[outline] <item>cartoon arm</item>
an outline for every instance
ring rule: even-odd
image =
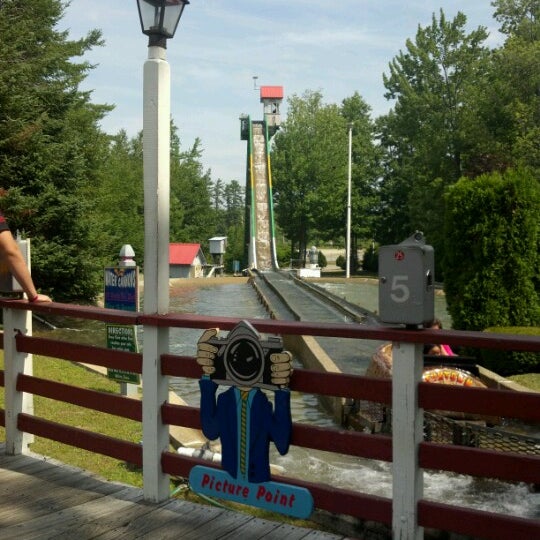
[[[220,435],[219,423],[217,417],[216,394],[217,388],[217,384],[208,377],[215,372],[214,361],[218,348],[206,342],[215,336],[219,333],[219,328],[213,328],[205,331],[198,341],[197,348],[197,363],[202,367],[204,375],[199,382],[201,392],[200,413],[202,429],[203,433],[208,439],[213,440],[217,439]]]
[[[282,388],[289,386],[288,385],[293,371],[292,364],[292,354],[288,351],[283,351],[280,353],[274,353],[270,355],[271,369],[271,383]]]
[[[214,359],[218,351],[217,347],[207,342],[218,335],[219,328],[206,329],[198,341],[197,346],[197,362],[202,368],[205,375],[211,375],[215,372]]]
[[[281,455],[285,455],[288,451],[292,429],[292,423],[290,407],[290,393],[287,387],[289,383],[293,371],[292,366],[292,354],[286,350],[280,353],[275,353],[270,356],[272,377],[271,378],[272,384],[279,386],[281,388],[275,391],[275,404],[271,422],[270,435],[277,449]]]

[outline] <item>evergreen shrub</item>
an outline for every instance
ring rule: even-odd
[[[474,179],[462,178],[446,192],[444,277],[448,310],[452,318],[454,328],[465,330],[483,330],[490,327],[537,326],[540,322],[539,278],[540,208],[540,185],[534,174],[524,170],[508,170],[503,173],[493,173],[480,176]]]
[[[363,271],[368,272],[378,273],[378,249],[371,246],[365,250],[362,263],[362,267]]]
[[[536,352],[524,352],[482,349],[480,353],[480,364],[488,369],[497,373],[503,376],[507,376],[528,373],[540,373],[540,353]],[[536,327],[494,327],[486,329],[486,332],[540,336],[540,328]]]

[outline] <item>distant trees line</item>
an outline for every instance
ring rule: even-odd
[[[467,31],[463,12],[448,20],[442,9],[391,61],[383,77],[386,95],[393,105],[388,113],[373,120],[370,107],[357,91],[339,104],[326,103],[320,90],[289,97],[287,118],[273,140],[272,165],[279,247],[282,259],[296,258],[314,243],[344,243],[348,176],[348,131],[352,124],[352,254],[362,247],[399,242],[420,229],[435,248],[438,279],[444,279],[449,307],[456,327],[477,329],[496,324],[534,326],[540,322],[539,282],[540,58],[540,1],[495,0],[494,15],[504,36],[504,44],[489,49],[485,27]],[[102,267],[115,263],[120,246],[129,242],[136,251],[138,263],[144,267],[142,157],[142,136],[129,137],[124,130],[112,136],[104,133],[98,125],[112,107],[91,102],[91,94],[78,88],[92,66],[83,58],[87,51],[103,44],[100,30],[91,30],[85,38],[75,41],[56,29],[67,3],[60,0],[4,1],[0,9],[0,207],[8,216],[11,227],[32,238],[33,272],[36,282],[57,300],[93,300],[102,289]],[[228,259],[244,260],[244,187],[236,180],[211,178],[211,170],[203,170],[201,140],[184,148],[178,128],[171,122],[171,241],[203,243],[216,234],[229,236]]]

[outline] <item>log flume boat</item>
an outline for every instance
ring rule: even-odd
[[[540,439],[518,433],[508,427],[506,419],[467,414],[453,411],[427,410],[424,413],[424,439],[430,441],[445,444],[452,444],[488,448],[505,451],[540,455]],[[424,356],[423,381],[435,384],[458,385],[469,387],[486,388],[489,386],[479,378],[478,366],[470,358],[462,365],[464,357],[440,356]],[[344,424],[351,429],[372,433],[391,434],[392,412],[391,407],[380,403],[360,400],[349,404]],[[365,375],[374,378],[392,378],[392,344],[388,343],[379,347],[374,353]]]

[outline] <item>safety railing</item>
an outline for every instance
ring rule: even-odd
[[[361,486],[354,490],[279,476],[280,481],[307,488],[312,494],[316,508],[390,525],[395,538],[421,538],[425,528],[454,532],[479,538],[540,538],[540,521],[431,501],[423,498],[423,470],[437,470],[531,484],[540,484],[540,456],[425,442],[422,431],[424,410],[444,410],[520,419],[526,422],[540,423],[540,393],[438,385],[421,382],[423,343],[444,342],[452,346],[461,345],[505,350],[540,351],[540,338],[451,331],[413,330],[364,327],[360,325],[289,322],[261,319],[249,319],[258,331],[271,334],[325,336],[350,339],[385,340],[394,342],[392,381],[359,376],[295,369],[290,386],[293,391],[377,402],[393,406],[393,437],[294,423],[291,444],[363,458],[392,462],[393,478],[392,499],[363,493]],[[5,354],[5,371],[0,373],[0,382],[5,388],[4,410],[0,412],[0,423],[6,427],[6,451],[13,454],[23,453],[33,434],[128,462],[143,468],[146,499],[155,500],[163,492],[151,485],[169,485],[169,475],[188,477],[192,466],[209,462],[170,452],[159,433],[173,425],[200,429],[199,408],[160,402],[158,415],[151,415],[156,397],[164,394],[156,386],[165,387],[169,377],[201,378],[201,371],[195,358],[162,352],[157,363],[145,359],[145,354],[131,353],[31,336],[30,310],[38,312],[119,324],[138,325],[158,331],[173,328],[185,328],[230,330],[239,322],[238,318],[172,314],[160,316],[62,304],[29,304],[23,301],[1,300],[0,306],[4,308],[4,330],[2,343]],[[29,366],[32,354],[97,365],[143,374],[143,400],[79,388],[32,376]],[[46,420],[33,414],[30,398],[34,394],[155,425],[143,426],[143,445],[61,424],[63,419]]]

